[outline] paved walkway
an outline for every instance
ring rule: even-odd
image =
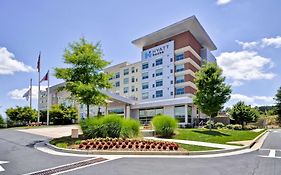
[[[146,137],[144,138],[154,140],[165,141],[174,142],[184,144],[193,145],[209,147],[225,149],[231,149],[240,148],[240,146],[229,145],[223,144],[212,143],[206,142],[195,141],[185,140],[169,139],[158,138],[154,137]]]
[[[79,134],[82,134],[82,130],[81,132],[79,125],[61,125],[63,126],[58,126],[40,127],[28,129],[19,129],[18,131],[26,132],[27,133],[39,135],[44,136],[51,138],[57,138],[65,136],[70,136],[71,134],[71,130],[74,129],[79,129]]]

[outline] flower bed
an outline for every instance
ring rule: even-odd
[[[110,138],[99,138],[97,139],[93,139],[83,140],[79,143],[74,144],[69,146],[69,148],[75,149],[86,150],[103,150],[124,151],[185,151],[184,149],[180,148],[178,144],[171,142],[156,141],[148,140],[125,139],[121,139],[115,138],[114,139]]]

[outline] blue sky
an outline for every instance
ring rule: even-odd
[[[42,75],[49,69],[52,73],[54,67],[63,66],[62,54],[68,43],[77,40],[82,36],[93,42],[101,41],[105,58],[114,64],[125,61],[134,62],[140,60],[140,50],[131,44],[132,40],[147,34],[195,14],[218,48],[213,54],[218,58],[218,63],[224,70],[224,74],[227,78],[227,82],[233,85],[233,91],[232,98],[227,105],[231,105],[241,99],[251,105],[273,104],[272,98],[281,84],[281,62],[280,58],[281,52],[281,25],[280,21],[281,15],[281,1],[271,0],[199,0],[193,1],[181,0],[165,1],[157,0],[153,1],[149,0],[135,1],[124,0],[116,1],[66,0],[30,0],[24,1],[16,0],[1,1],[0,10],[1,22],[0,37],[0,113],[4,114],[5,109],[17,105],[29,105],[25,99],[19,99],[29,84],[29,79],[33,77],[34,85],[37,85],[36,63],[39,51],[42,51]],[[55,84],[61,81],[51,77],[51,84]],[[37,106],[36,99],[32,105]]]

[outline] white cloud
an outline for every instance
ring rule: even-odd
[[[259,44],[260,43],[256,41],[248,42],[244,42],[237,40],[234,41],[236,42],[241,46],[242,46],[243,49],[251,49],[256,48]]]
[[[274,46],[276,48],[281,48],[281,36],[275,36],[277,37],[269,38],[264,38],[261,40],[262,44],[262,47],[269,46]]]
[[[237,52],[224,52],[220,54],[217,58],[217,62],[219,66],[223,69],[223,74],[229,79],[234,81],[248,80],[267,79],[271,79],[276,75],[273,73],[266,70],[270,68],[273,66],[273,62],[268,58],[260,56],[257,52],[251,51],[239,51]],[[235,84],[238,85],[242,83],[240,82],[241,83],[236,82]]]
[[[7,48],[3,47],[0,47],[0,74],[14,74],[14,72],[31,72],[35,70],[31,67],[24,64],[24,63],[17,60],[15,58],[14,54],[8,51]]]
[[[229,3],[233,0],[217,0],[216,3],[218,5],[224,5]]]
[[[244,83],[238,80],[235,80],[229,84],[234,87],[235,87],[243,85]]]
[[[20,89],[15,89],[11,91],[8,92],[8,96],[9,96],[13,99],[21,100],[26,99],[22,96],[28,91],[29,88],[24,88]],[[32,99],[38,99],[38,86],[32,86]],[[40,90],[44,90],[48,87],[46,86],[40,86]]]
[[[231,98],[229,102],[225,105],[228,106],[228,107],[233,105],[239,101],[243,101],[244,102],[248,105],[256,106],[269,105],[273,105],[274,103],[274,97],[272,96],[248,96],[241,94],[231,94]]]

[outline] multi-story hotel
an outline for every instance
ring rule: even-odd
[[[113,75],[111,81],[113,85],[112,89],[104,91],[110,98],[106,107],[98,107],[102,112],[107,113],[115,112],[126,117],[130,117],[138,119],[143,123],[147,123],[157,114],[165,114],[177,118],[181,124],[193,124],[198,122],[198,117],[203,117],[204,115],[200,113],[192,102],[192,98],[196,91],[196,87],[194,83],[195,74],[206,61],[215,62],[216,60],[211,51],[216,50],[216,46],[210,38],[195,16],[192,16],[188,18],[137,39],[131,42],[136,46],[140,48],[141,52],[141,61],[130,64],[126,62],[122,63],[106,68],[104,71]]]

